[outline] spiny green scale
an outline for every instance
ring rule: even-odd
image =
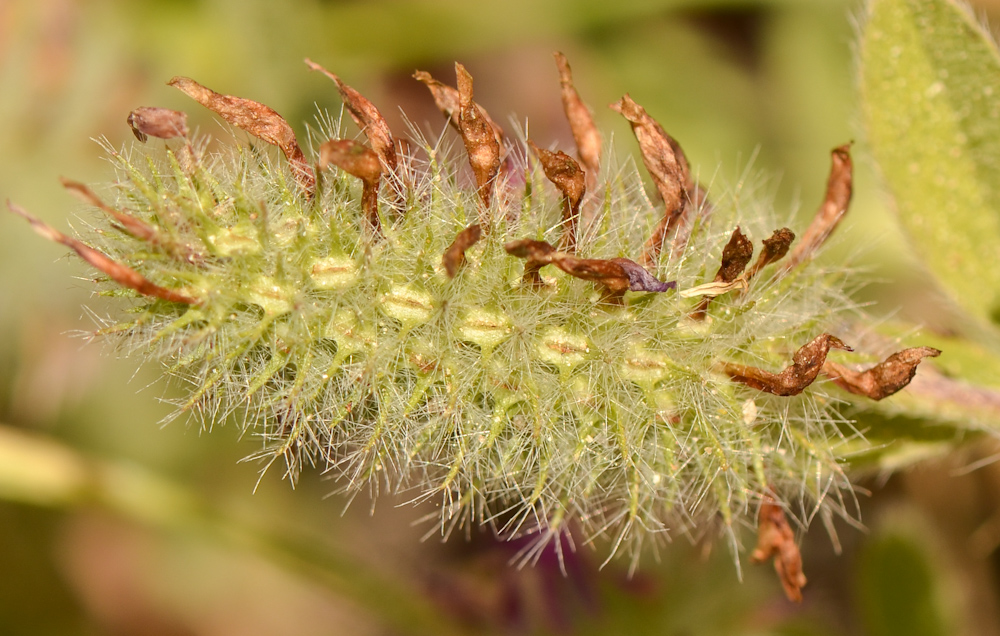
[[[135,316],[108,329],[168,361],[172,372],[189,380],[193,392],[181,406],[211,423],[236,412],[266,442],[259,458],[284,461],[293,480],[304,462],[337,473],[346,492],[380,486],[440,500],[442,530],[467,521],[491,522],[506,532],[537,530],[550,537],[572,522],[586,533],[637,543],[651,532],[700,532],[699,523],[721,516],[724,529],[748,520],[762,496],[775,493],[802,506],[803,516],[842,509],[841,490],[850,490],[834,457],[840,429],[821,386],[781,399],[733,383],[716,369],[722,359],[780,369],[796,348],[813,338],[845,304],[831,275],[810,265],[777,278],[771,267],[752,281],[748,292],[716,297],[705,321],[688,318],[695,302],[671,293],[628,293],[623,306],[605,304],[594,285],[546,267],[544,289],[531,289],[520,282],[525,262],[504,252],[505,242],[527,237],[557,241],[561,231],[559,198],[535,164],[526,172],[527,187],[500,184],[489,215],[491,230],[466,253],[467,262],[453,280],[445,274],[440,258],[458,232],[478,218],[476,190],[461,168],[461,159],[426,143],[403,161],[402,180],[407,186],[405,210],[398,214],[383,190],[381,238],[362,220],[359,183],[337,169],[325,172],[315,201],[303,198],[285,164],[270,152],[238,140],[212,154],[169,143],[131,159],[113,152],[123,176],[118,205],[158,228],[184,259],[118,232],[106,232],[100,247],[160,285],[184,288],[204,302],[190,307],[138,296]],[[637,257],[658,215],[641,193],[641,179],[630,165],[605,167],[590,211],[594,217],[580,226],[578,254],[593,258]],[[681,258],[662,254],[654,275],[685,288],[710,281],[732,228],[740,226],[757,244],[779,224],[736,191],[717,200],[713,214],[700,219]]]

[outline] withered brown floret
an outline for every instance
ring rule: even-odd
[[[458,233],[454,241],[445,252],[442,262],[449,278],[454,278],[458,271],[466,263],[465,251],[472,246],[480,239],[482,233],[480,224],[473,224]]]
[[[672,137],[639,105],[627,94],[610,107],[628,120],[639,145],[644,164],[663,200],[665,207],[664,215],[644,247],[643,264],[649,266],[657,260],[665,242],[676,233],[678,227],[686,223],[685,218],[698,208],[690,198],[700,192],[691,177],[688,161],[678,142]]]
[[[876,400],[880,400],[892,395],[908,385],[915,375],[918,366],[924,357],[938,357],[942,352],[936,348],[924,347],[908,348],[892,354],[880,363],[864,371],[855,371],[829,360],[824,363],[822,370],[835,384],[852,393]]]
[[[779,373],[773,373],[751,366],[727,362],[721,365],[722,369],[733,380],[759,390],[781,396],[793,396],[800,393],[815,380],[823,366],[830,349],[853,350],[837,338],[827,333],[823,333],[796,351],[793,356],[793,364]]]
[[[113,260],[101,252],[77,240],[65,235],[31,215],[22,208],[8,201],[8,208],[14,213],[26,219],[37,233],[47,239],[64,245],[74,250],[81,258],[119,284],[134,290],[145,296],[159,298],[166,301],[192,305],[199,304],[198,300],[183,293],[157,285],[129,267]]]
[[[625,291],[663,292],[677,287],[675,281],[665,282],[659,281],[640,265],[626,258],[603,259],[583,259],[557,250],[547,242],[528,239],[523,239],[506,243],[505,250],[511,255],[526,259],[524,278],[525,282],[532,285],[542,284],[538,271],[541,267],[551,264],[572,276],[594,282],[604,287],[605,292],[604,301],[616,304],[622,303]]]
[[[321,145],[317,171],[322,173],[331,163],[354,177],[361,179],[363,186],[361,205],[366,218],[375,233],[381,233],[381,226],[378,215],[378,193],[382,167],[379,157],[370,149],[357,141],[342,139],[344,140],[330,140]]]
[[[120,228],[135,238],[155,244],[159,244],[162,240],[158,232],[151,226],[145,222],[121,211],[107,204],[85,185],[65,178],[60,178],[60,182],[66,190],[81,200],[100,209],[116,220],[120,226]]]
[[[761,505],[758,520],[758,542],[750,557],[753,562],[759,563],[773,557],[774,566],[788,599],[798,603],[802,601],[801,589],[806,585],[807,580],[802,570],[802,561],[801,554],[795,540],[794,534],[782,509],[768,497]]]
[[[789,228],[781,228],[774,231],[771,237],[763,240],[763,248],[756,261],[746,272],[745,277],[748,281],[758,274],[763,268],[779,260],[785,256],[795,238],[795,234]]]
[[[416,71],[412,76],[427,86],[431,93],[436,105],[456,132],[461,133],[460,120],[460,113],[461,109],[459,91],[455,88],[437,80],[425,71]],[[504,133],[502,129],[480,105],[480,112],[489,123],[492,129],[498,145],[503,153]]]
[[[741,274],[752,257],[754,249],[751,241],[742,233],[738,226],[733,232],[722,253],[721,264],[714,280],[718,282],[732,282]]]
[[[395,172],[399,163],[393,136],[386,120],[374,104],[355,89],[342,81],[340,77],[306,57],[305,62],[312,70],[320,71],[335,83],[351,118],[366,136],[372,149],[390,172]]]
[[[553,152],[539,147],[532,141],[528,139],[528,144],[538,157],[546,176],[560,191],[563,195],[563,232],[559,248],[572,253],[576,248],[576,232],[580,210],[580,205],[586,190],[586,176],[576,161],[561,151]]]
[[[596,183],[596,178],[599,172],[601,153],[601,136],[594,122],[592,114],[580,97],[574,85],[570,66],[565,56],[560,52],[555,52],[554,55],[560,76],[561,96],[565,114],[569,124],[577,149],[578,155],[587,175],[587,186],[592,189]]]
[[[459,128],[476,182],[480,204],[480,218],[485,230],[490,229],[486,213],[492,199],[494,181],[499,173],[501,164],[500,155],[501,149],[496,139],[489,119],[480,106],[473,101],[473,79],[463,65],[456,63],[456,73],[459,97]]]
[[[294,178],[309,199],[315,195],[315,176],[300,147],[292,128],[277,112],[263,104],[247,99],[218,93],[187,77],[174,77],[167,84],[175,87],[219,115],[229,123],[281,149],[290,165]]]
[[[795,248],[784,262],[781,269],[787,271],[812,258],[818,249],[824,244],[848,210],[853,190],[853,165],[850,153],[850,142],[833,149],[831,153],[831,166],[824,198],[811,223]]]
[[[144,144],[149,136],[165,139],[169,139],[187,136],[189,132],[186,121],[188,116],[185,112],[158,107],[140,107],[130,112],[127,118],[127,122],[136,138]]]
[[[753,244],[741,231],[738,226],[733,232],[730,239],[724,248],[722,254],[720,267],[713,280],[714,283],[732,283],[742,274],[747,264],[751,260],[753,253]],[[703,319],[711,302],[712,296],[706,295],[690,316],[696,319]]]

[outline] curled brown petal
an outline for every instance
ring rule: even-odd
[[[731,283],[739,277],[753,256],[753,244],[741,231],[738,226],[733,232],[729,241],[723,249],[720,268],[714,278],[713,283]],[[700,319],[704,317],[713,296],[706,296],[692,313],[693,318]]]
[[[184,112],[158,107],[142,107],[131,111],[127,118],[127,122],[137,139],[144,143],[149,136],[165,139],[170,139],[178,137],[186,137],[189,132],[186,121],[188,116]]]
[[[74,250],[81,258],[119,284],[132,289],[145,296],[159,298],[166,301],[192,305],[198,304],[198,300],[183,293],[156,285],[132,269],[113,260],[101,252],[77,240],[65,235],[8,201],[8,208],[14,213],[26,219],[38,234],[51,241],[60,243]]]
[[[528,285],[539,288],[543,283],[538,270],[551,262],[550,256],[556,252],[555,248],[547,242],[528,239],[521,239],[505,244],[505,250],[512,256],[526,259],[523,281]]]
[[[341,97],[353,120],[366,136],[373,150],[383,162],[390,172],[396,171],[398,164],[398,159],[393,137],[387,122],[375,105],[356,90],[342,81],[337,75],[329,71],[306,57],[305,62],[312,70],[320,71],[336,84]]]
[[[168,85],[175,87],[216,113],[229,123],[281,149],[289,163],[297,183],[310,199],[315,195],[315,176],[304,156],[291,126],[275,111],[266,105],[247,99],[218,93],[186,77],[175,77],[169,81]]]
[[[500,155],[500,146],[495,137],[489,120],[482,109],[473,100],[473,79],[463,65],[456,63],[456,74],[460,103],[459,122],[460,132],[466,148],[477,186],[477,191],[481,204],[481,217],[485,217],[485,211],[489,207],[492,197],[493,181],[499,173],[501,164]],[[488,230],[488,225],[483,226]]]
[[[354,177],[361,179],[363,185],[362,198],[362,209],[371,226],[377,233],[382,231],[378,215],[378,193],[382,167],[379,157],[370,149],[357,141],[342,139],[344,140],[330,140],[321,145],[317,171],[322,173],[331,163]]]
[[[541,280],[537,270],[546,265],[551,264],[572,276],[597,283],[605,288],[605,301],[620,303],[626,290],[662,292],[676,288],[676,282],[660,282],[641,266],[630,259],[620,258],[606,260],[602,259],[584,259],[558,251],[547,242],[528,239],[523,239],[507,243],[504,249],[511,255],[527,259],[524,277],[525,282],[534,285],[541,285]]]
[[[577,149],[580,160],[588,177],[588,183],[592,188],[595,183],[599,171],[601,154],[601,137],[595,124],[591,113],[580,97],[574,85],[570,66],[565,56],[560,52],[555,52],[554,55],[560,76],[561,94],[564,109]]]
[[[765,267],[779,260],[785,256],[795,238],[795,234],[789,228],[782,228],[774,231],[771,237],[763,240],[763,248],[757,260],[749,270],[748,269],[744,277],[749,281]]]
[[[610,107],[628,120],[639,145],[644,164],[664,202],[666,212],[644,247],[643,264],[648,265],[656,261],[666,239],[673,235],[682,221],[687,209],[694,209],[689,204],[689,196],[692,186],[688,162],[679,144],[639,105],[627,94]]]
[[[801,589],[806,585],[807,580],[802,570],[802,561],[801,554],[795,540],[794,534],[782,509],[768,498],[761,505],[758,521],[758,542],[750,557],[753,562],[759,563],[773,557],[774,566],[788,599],[798,603],[802,601]]]
[[[424,71],[416,71],[413,77],[427,86],[431,93],[437,107],[448,120],[450,125],[461,134],[460,119],[460,113],[461,109],[459,91],[455,88],[435,79],[428,73]],[[492,120],[487,112],[480,105],[480,112],[488,121],[493,130],[494,136],[502,153],[504,136],[502,128]]]
[[[852,195],[853,167],[850,151],[851,143],[834,148],[831,153],[831,166],[824,199],[812,221],[796,247],[784,262],[782,270],[789,271],[801,263],[812,258],[815,253],[829,237],[848,210]]]
[[[465,250],[473,246],[481,237],[481,226],[478,224],[473,224],[458,233],[454,241],[445,252],[442,262],[449,278],[454,278],[458,271],[466,262],[465,255]]]
[[[527,142],[539,159],[546,177],[558,188],[563,195],[563,231],[560,247],[565,251],[574,252],[576,248],[576,228],[579,217],[580,205],[586,190],[586,176],[576,161],[561,151],[552,152],[537,146],[532,140]]]
[[[850,347],[834,336],[824,333],[797,350],[793,356],[793,364],[777,374],[746,365],[726,362],[721,365],[722,370],[734,381],[744,384],[753,388],[780,396],[793,396],[800,393],[815,380],[824,363],[831,348],[852,351]]]
[[[924,357],[938,357],[942,351],[929,347],[917,347],[902,350],[891,355],[880,363],[862,372],[852,370],[831,361],[826,361],[821,370],[836,384],[849,392],[876,400],[880,400],[892,395],[908,385],[915,375],[917,367]]]

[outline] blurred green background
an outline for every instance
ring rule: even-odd
[[[80,277],[85,269],[11,215],[0,215],[0,418],[5,435],[24,434],[41,460],[84,462],[95,491],[62,496],[0,490],[0,634],[401,634],[453,629],[499,633],[812,634],[1000,634],[998,567],[1000,469],[988,468],[967,474],[955,469],[992,450],[979,447],[868,485],[875,493],[862,501],[866,531],[838,526],[842,555],[818,523],[805,539],[806,603],[796,608],[785,602],[770,566],[744,566],[741,584],[725,546],[679,540],[645,556],[638,576],[628,581],[623,563],[596,570],[602,556],[583,547],[567,579],[546,564],[519,573],[503,565],[511,555],[479,533],[441,545],[418,520],[425,512],[381,498],[378,507],[326,496],[335,486],[310,472],[294,490],[274,471],[258,482],[258,466],[238,461],[258,448],[233,425],[207,433],[182,421],[159,425],[172,409],[160,401],[181,391],[158,380],[159,373],[72,334],[94,326],[81,307],[106,308]],[[880,312],[896,311],[916,278],[865,151],[856,95],[853,44],[860,5],[846,0],[510,0],[506,2],[317,0],[0,0],[0,193],[60,229],[79,223],[80,206],[59,187],[58,176],[99,184],[112,174],[94,138],[106,137],[115,147],[134,143],[124,117],[138,105],[184,109],[202,132],[219,132],[215,118],[164,83],[183,74],[219,91],[262,101],[286,116],[302,138],[319,110],[341,108],[333,85],[301,62],[307,55],[335,72],[381,107],[395,132],[406,130],[402,112],[423,131],[441,131],[443,122],[424,87],[409,77],[418,68],[451,82],[453,60],[462,61],[476,78],[476,99],[498,120],[530,121],[531,137],[573,147],[562,113],[552,50],[562,50],[573,64],[577,87],[622,155],[636,152],[627,124],[604,106],[628,92],[680,141],[705,182],[732,185],[748,170],[766,176],[754,182],[803,224],[822,197],[831,147],[854,138],[857,168],[854,207],[832,259],[850,255],[886,282],[865,291]],[[926,305],[903,305],[900,315],[947,330],[949,317]],[[980,1],[975,9],[1000,25],[1000,2]],[[410,614],[393,610],[392,594],[416,600]],[[266,542],[233,530],[262,527]],[[197,497],[190,510],[173,497]]]

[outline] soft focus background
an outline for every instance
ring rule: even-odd
[[[231,425],[206,433],[180,420],[160,426],[171,409],[160,400],[179,390],[158,381],[159,369],[117,358],[99,343],[86,343],[72,332],[93,328],[82,307],[104,308],[81,277],[85,268],[9,214],[0,216],[0,430],[30,433],[40,470],[54,481],[52,493],[0,491],[0,634],[216,635],[445,633],[455,626],[491,633],[810,634],[1000,634],[998,519],[1000,469],[960,470],[991,450],[979,447],[927,463],[889,480],[864,482],[874,493],[862,502],[866,531],[838,526],[841,555],[818,524],[805,539],[806,601],[800,608],[785,601],[771,567],[744,564],[742,584],[724,546],[677,541],[645,556],[638,575],[628,580],[623,562],[597,570],[602,554],[583,547],[572,560],[568,578],[546,559],[536,568],[517,572],[504,565],[513,552],[477,532],[442,545],[419,509],[356,500],[349,509],[315,470],[292,489],[276,470],[258,480],[258,466],[239,461],[258,447]],[[476,98],[497,119],[529,120],[532,138],[573,148],[562,114],[552,50],[562,50],[572,63],[577,87],[620,153],[636,152],[627,123],[604,106],[628,92],[680,141],[705,182],[732,185],[749,169],[782,210],[800,210],[800,228],[822,197],[831,147],[856,139],[855,204],[834,259],[850,254],[883,281],[864,292],[883,311],[947,329],[949,318],[926,304],[905,304],[906,290],[919,283],[866,155],[855,88],[852,44],[860,7],[852,0],[548,0],[381,2],[370,0],[0,0],[0,197],[16,202],[60,229],[79,223],[80,205],[60,188],[59,175],[95,184],[111,176],[95,138],[105,137],[115,146],[134,143],[124,117],[138,105],[184,109],[204,133],[220,130],[212,115],[164,83],[184,74],[218,91],[265,102],[289,119],[301,138],[320,109],[341,109],[333,84],[302,64],[307,56],[331,69],[377,104],[397,133],[407,129],[401,110],[423,131],[440,131],[444,125],[425,88],[409,77],[418,68],[451,83],[453,61],[462,61],[476,78]],[[60,491],[63,474],[83,475],[94,491]],[[1000,2],[980,0],[976,9],[1000,25]]]

